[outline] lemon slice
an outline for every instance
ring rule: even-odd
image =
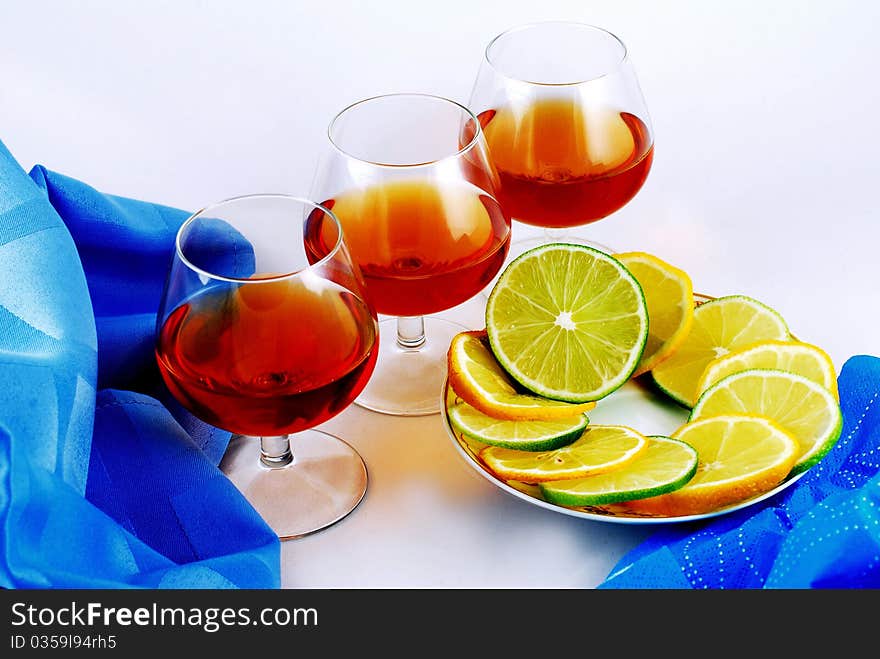
[[[632,252],[614,255],[638,281],[645,295],[649,320],[649,331],[645,348],[641,359],[631,377],[635,377],[650,370],[675,351],[688,335],[693,321],[694,301],[692,282],[688,274],[653,255],[641,252]]]
[[[450,423],[455,430],[470,439],[489,445],[528,451],[543,451],[552,450],[572,443],[581,436],[588,424],[588,418],[583,415],[564,419],[544,421],[524,420],[517,421],[496,419],[481,412],[465,403],[458,403],[448,407],[447,414]]]
[[[690,445],[698,452],[699,462],[696,473],[682,488],[659,496],[629,501],[626,506],[636,512],[673,517],[707,513],[770,491],[787,477],[796,461],[799,451],[798,443],[791,435],[770,419],[758,416],[740,415],[724,415],[688,422],[673,433],[672,437]]]
[[[698,397],[712,385],[728,375],[750,369],[777,369],[802,375],[825,387],[839,400],[835,368],[829,355],[816,345],[795,341],[764,341],[739,349],[710,362],[700,379],[697,388]]]
[[[692,327],[686,338],[670,356],[659,363],[651,372],[654,381],[662,391],[681,404],[691,408],[695,404],[699,379],[710,362],[737,349],[762,340],[786,340],[790,338],[788,327],[780,314],[758,301],[746,296],[734,295],[716,298],[695,308]]]
[[[831,448],[839,437],[842,427],[842,415],[838,402],[828,390],[803,376],[783,371],[770,369],[753,369],[728,375],[713,385],[703,393],[691,413],[690,420],[722,415],[743,413],[760,415],[771,419],[797,439],[800,447],[793,473],[800,473],[817,463]]]
[[[541,495],[549,502],[567,506],[585,506],[618,503],[661,495],[678,489],[691,480],[697,470],[698,456],[696,450],[684,442],[666,437],[651,436],[645,449],[626,465],[609,472],[573,480],[554,481],[540,484]]]
[[[582,245],[551,243],[525,252],[507,266],[492,289],[486,308],[486,326],[492,352],[511,377],[527,389],[548,398],[573,402],[595,401],[605,397],[625,383],[639,362],[648,336],[648,313],[642,289],[637,281],[621,263],[610,255]]]
[[[448,375],[449,383],[456,395],[473,408],[498,419],[525,420],[580,419],[583,413],[595,407],[595,402],[575,404],[554,400],[550,400],[522,390],[508,375],[498,362],[490,349],[486,331],[461,332],[453,338],[448,353]]]
[[[490,470],[501,479],[535,483],[557,480],[581,478],[610,471],[621,467],[636,457],[647,445],[648,439],[634,430],[623,426],[588,426],[580,438],[567,446],[550,451],[533,452],[490,446],[481,449],[479,457]]]

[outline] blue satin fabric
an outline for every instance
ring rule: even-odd
[[[621,559],[599,588],[749,589],[760,588],[809,589],[828,588],[843,589],[880,588],[880,358],[859,354],[848,359],[837,378],[844,421],[841,437],[831,451],[792,486],[772,498],[738,512],[699,523],[665,527]]]
[[[0,502],[0,586],[12,588],[277,588],[280,584],[280,546],[277,537],[217,467],[230,435],[203,423],[181,408],[161,385],[153,355],[156,313],[173,251],[176,231],[189,213],[159,205],[103,194],[80,182],[36,166],[29,177],[0,142]]]

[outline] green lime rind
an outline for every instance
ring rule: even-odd
[[[626,383],[640,362],[648,337],[648,313],[644,292],[636,279],[623,264],[608,254],[583,245],[552,243],[529,250],[512,261],[500,276],[489,297],[486,309],[486,328],[492,352],[507,373],[524,388],[546,398],[576,403],[599,401]]]
[[[776,422],[794,436],[801,446],[803,452],[792,469],[790,476],[804,472],[816,464],[831,450],[838,440],[842,431],[843,419],[839,403],[834,396],[827,388],[804,376],[779,369],[746,369],[726,376],[706,389],[698,399],[689,416],[688,421],[724,413],[748,413],[767,417]],[[791,399],[792,393],[774,409],[764,408],[754,409],[735,395],[729,405],[721,409],[711,401],[720,393],[728,389],[738,381],[756,376],[772,377],[775,376],[802,386],[801,395]],[[804,389],[823,399],[829,415],[829,422],[818,436],[805,437],[804,432],[799,432],[794,416],[798,411],[798,407],[804,400]]]
[[[789,477],[799,474],[811,468],[821,461],[834,446],[839,439],[843,425],[842,413],[838,418],[836,426],[828,436],[825,442],[823,443],[811,454],[800,459],[792,468]]]
[[[676,393],[665,387],[653,376],[653,372],[648,372],[651,374],[653,383],[657,389],[675,403],[691,411],[692,407],[691,402],[685,399]]]
[[[619,503],[656,496],[674,491],[682,487],[692,479],[696,473],[699,461],[697,451],[687,443],[667,436],[648,436],[649,443],[645,450],[632,461],[614,471],[578,479],[545,482],[539,485],[542,496],[547,502],[570,507],[593,506]]]
[[[568,419],[545,421],[524,420],[520,421],[495,419],[464,403],[459,403],[448,407],[447,414],[450,423],[455,430],[468,438],[489,445],[527,451],[538,451],[553,450],[571,444],[581,436],[590,422],[586,415],[580,414]]]
[[[653,371],[650,371],[651,379],[656,389],[675,403],[688,410],[692,410],[693,406],[693,401],[688,400],[669,388],[668,388],[657,379]]]

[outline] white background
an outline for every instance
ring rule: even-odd
[[[615,32],[628,46],[651,113],[656,139],[655,165],[642,191],[625,209],[590,228],[594,238],[621,249],[651,251],[691,273],[696,289],[716,295],[744,292],[780,310],[797,336],[826,348],[839,369],[852,354],[879,353],[877,271],[880,123],[877,119],[880,5],[870,2],[592,2],[585,0],[437,0],[177,2],[0,0],[0,138],[26,170],[38,163],[109,192],[191,209],[237,194],[272,191],[306,194],[332,116],[345,105],[364,97],[392,91],[425,91],[467,102],[485,44],[498,32],[523,22],[564,18],[596,24]],[[535,508],[499,491],[472,473],[451,447],[436,417],[396,419],[351,408],[326,425],[355,444],[366,457],[372,478],[368,496],[351,517],[319,535],[284,544],[284,586],[304,586],[594,586],[622,554],[647,534],[644,530],[571,518]]]

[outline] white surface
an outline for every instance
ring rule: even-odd
[[[605,26],[627,42],[651,113],[656,136],[656,158],[645,188],[624,210],[590,228],[594,238],[618,248],[654,252],[690,272],[700,292],[751,294],[780,310],[799,337],[825,347],[839,367],[853,353],[879,353],[877,267],[880,132],[877,128],[880,6],[867,2],[597,2],[545,0],[314,2],[38,2],[1,0],[0,5],[0,137],[26,170],[36,163],[83,180],[104,191],[192,209],[239,193],[278,191],[306,194],[329,120],[342,107],[365,96],[392,91],[427,91],[466,102],[485,44],[499,31],[521,22],[568,18]],[[283,585],[290,587],[592,587],[649,531],[575,519],[530,506],[493,487],[462,462],[442,430],[439,417],[391,418],[353,407],[324,425],[359,448],[372,477],[367,497],[355,513],[329,531],[283,545]],[[467,304],[452,314],[480,325],[479,310]]]

